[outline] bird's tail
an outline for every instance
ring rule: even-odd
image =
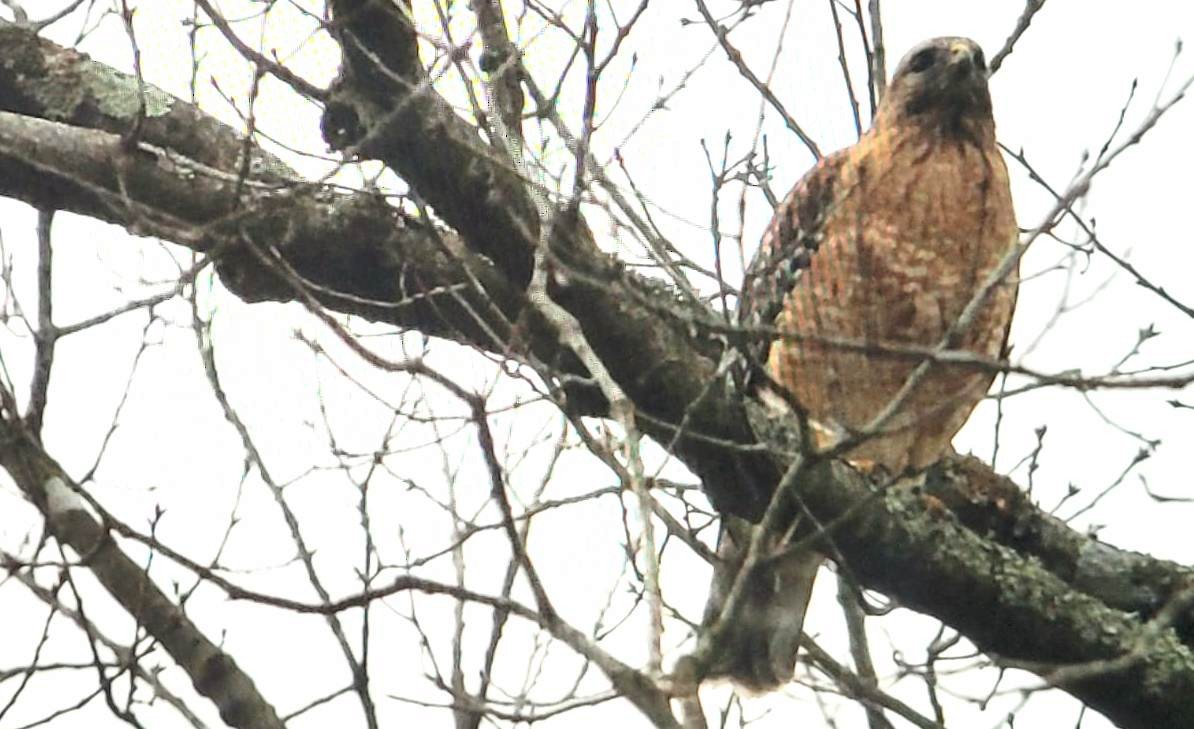
[[[740,686],[756,692],[771,690],[790,680],[793,674],[803,623],[816,573],[824,559],[822,555],[810,550],[758,561],[745,576],[737,607],[729,615],[722,615],[737,575],[741,569],[749,532],[745,529],[723,529],[718,554],[725,560],[715,572],[704,621],[714,643],[706,653],[709,659],[706,677],[727,677]]]

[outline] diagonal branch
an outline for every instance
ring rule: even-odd
[[[238,729],[284,729],[274,707],[258,692],[253,680],[238,666],[234,659],[206,637],[181,608],[155,585],[143,568],[118,547],[106,528],[86,508],[85,502],[67,486],[68,480],[55,463],[46,458],[26,430],[12,419],[14,411],[10,392],[3,394],[5,417],[0,423],[0,463],[22,491],[43,513],[49,530],[59,542],[70,547],[111,595],[167,652],[190,677],[196,690],[215,703],[224,722]]]

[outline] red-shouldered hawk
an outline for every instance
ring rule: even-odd
[[[807,415],[821,446],[855,434],[886,409],[923,359],[908,351],[932,349],[943,341],[968,304],[1017,243],[1017,231],[1006,168],[996,144],[985,62],[980,47],[968,38],[947,37],[929,40],[912,49],[900,63],[869,129],[856,144],[823,159],[793,189],[778,208],[745,279],[739,318],[744,327],[774,327],[782,333],[754,355],[765,367],[763,390],[781,388]],[[848,460],[881,468],[893,477],[937,462],[993,381],[991,370],[933,363],[877,434],[845,453]],[[822,556],[808,553],[771,567],[758,579],[734,641],[743,654],[729,659],[725,672],[742,684],[762,689],[790,677],[813,576]],[[1016,296],[1015,272],[990,293],[979,313],[955,341],[955,347],[994,360],[1003,355]]]

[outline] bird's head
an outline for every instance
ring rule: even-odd
[[[931,125],[947,132],[974,132],[974,125],[986,126],[991,123],[991,102],[987,84],[988,71],[982,49],[972,40],[960,37],[941,37],[925,41],[912,48],[900,61],[878,111],[876,125],[897,117],[901,123],[913,121]]]

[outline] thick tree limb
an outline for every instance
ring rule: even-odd
[[[123,135],[131,131],[140,106],[138,83],[135,79],[70,48],[64,48],[21,27],[0,20],[0,108],[17,113]],[[145,103],[146,115],[139,130],[140,139],[151,145],[170,149],[204,165],[228,172],[238,171],[246,146],[242,135],[196,107],[147,84]],[[255,146],[250,146],[250,175],[260,178],[291,178],[294,173],[284,162]]]
[[[1071,527],[1037,507],[1020,487],[1008,478],[995,473],[985,464],[973,457],[956,457],[941,464],[940,470],[931,473],[925,487],[926,495],[941,500],[961,523],[973,532],[1039,561],[1045,568],[1077,590],[1097,598],[1110,607],[1149,620],[1194,587],[1194,569],[1139,553],[1117,549]],[[1183,643],[1194,647],[1194,614],[1184,611],[1172,621]]]
[[[933,615],[997,658],[1032,666],[1048,679],[1055,669],[1076,664],[1096,669],[1060,686],[1122,727],[1183,727],[1194,721],[1194,652],[1167,626],[1157,630],[1140,616],[1123,612],[1065,582],[1037,558],[1019,553],[963,526],[950,512],[934,510],[924,495],[898,488],[876,497],[868,481],[840,462],[819,465],[801,487],[800,497],[823,524],[857,509],[857,513],[831,532],[832,550],[843,554],[852,573],[863,585],[895,596],[907,607]],[[1131,658],[1105,670],[1099,665],[1126,656]]]
[[[0,194],[48,209],[63,209],[101,219],[138,233],[167,239],[201,252],[213,250],[224,285],[247,301],[289,301],[299,297],[294,283],[282,268],[269,268],[243,245],[254,240],[274,248],[302,286],[327,307],[499,352],[517,342],[547,363],[577,371],[573,358],[562,355],[556,340],[541,322],[527,322],[515,331],[524,300],[488,260],[469,251],[454,232],[432,229],[371,194],[333,195],[320,188],[296,183],[277,185],[255,182],[241,184],[237,177],[198,164],[165,150],[142,145],[136,154],[126,154],[117,135],[0,110]],[[564,388],[579,409],[596,412],[604,402],[594,388],[573,379]]]
[[[249,242],[271,246],[326,306],[501,352],[526,353],[580,375],[547,331],[520,329],[528,227],[535,223],[528,190],[418,78],[402,46],[403,28],[378,22],[370,33],[395,45],[370,55],[368,33],[351,33],[344,44],[360,43],[358,76],[381,58],[402,82],[386,82],[378,93],[342,80],[337,110],[361,123],[358,152],[381,159],[398,169],[460,235],[456,238],[413,221],[376,200],[306,189],[300,184],[255,187],[251,199],[231,204],[230,179],[208,174],[185,185],[164,178],[187,166],[164,152],[176,149],[168,131],[132,156],[115,152],[116,137],[52,122],[27,104],[18,109],[10,100],[30,97],[20,78],[0,73],[0,107],[12,113],[0,115],[0,194],[87,214],[199,250],[218,250],[224,281],[247,300],[290,300],[294,283],[238,248]],[[901,603],[939,618],[994,655],[1066,681],[1062,687],[1124,727],[1185,727],[1194,724],[1194,656],[1174,630],[1147,620],[1186,592],[1190,570],[1099,544],[1046,516],[983,465],[961,461],[943,469],[925,490],[955,511],[938,510],[923,495],[901,489],[877,496],[866,481],[841,464],[820,464],[798,485],[802,501],[821,523],[834,523],[832,546],[864,586],[888,592]],[[667,290],[622,269],[594,247],[576,216],[561,228],[553,296],[575,316],[656,439],[668,444],[679,429],[675,452],[703,480],[720,509],[755,516],[782,469],[781,449],[757,441],[739,398],[717,378],[719,347],[700,333],[701,314],[680,306]],[[582,412],[599,412],[600,398],[577,396],[566,403]],[[0,60],[20,36],[9,30],[0,35]],[[423,166],[440,144],[456,145],[433,166]],[[461,294],[469,306],[436,292],[446,287]],[[221,156],[244,143],[232,133]],[[1057,673],[1064,666],[1093,669]]]
[[[336,0],[331,5],[346,58],[324,116],[324,133],[329,145],[382,161],[400,173],[462,237],[471,249],[491,259],[514,286],[523,287],[529,279],[531,257],[539,235],[537,205],[545,205],[547,192],[518,177],[506,159],[481,143],[476,129],[458,116],[431,88],[418,62],[415,31],[398,5],[360,0]],[[555,267],[550,295],[579,321],[590,344],[635,404],[647,432],[666,443],[700,474],[717,509],[757,520],[767,503],[779,472],[763,461],[727,459],[724,453],[711,457],[707,438],[746,446],[754,440],[741,407],[725,395],[712,396],[711,390],[723,387],[716,375],[721,346],[697,335],[700,323],[710,318],[708,311],[679,305],[665,288],[624,270],[618,261],[599,252],[583,220],[572,205],[556,214],[551,240]]]

